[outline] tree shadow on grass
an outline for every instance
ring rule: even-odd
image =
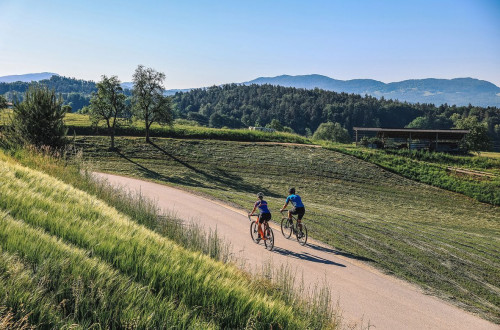
[[[206,180],[210,182],[215,183],[221,184],[236,191],[253,192],[262,191],[266,196],[277,197],[282,197],[273,193],[264,187],[252,184],[246,183],[244,181],[241,177],[223,170],[217,169],[218,174],[214,175],[195,167],[187,162],[180,159],[159,146],[153,142],[149,142],[151,145],[168,157],[173,160],[185,167],[202,176]]]
[[[278,247],[274,247],[273,252],[281,255],[290,257],[302,260],[318,263],[337,266],[342,267],[347,267],[343,264],[337,263],[327,259],[316,256],[306,252],[307,253],[299,253],[291,251],[290,250]]]
[[[342,256],[352,259],[363,261],[374,262],[376,262],[372,259],[368,258],[348,253],[339,251],[326,247],[310,243],[308,243],[307,246],[315,250]]]
[[[162,181],[176,184],[185,185],[196,187],[200,187],[209,188],[204,184],[196,180],[191,179],[183,178],[168,177],[162,174],[150,169],[128,157],[118,150],[114,150],[120,157],[124,159],[138,167],[138,171],[142,174],[143,177],[160,181]]]

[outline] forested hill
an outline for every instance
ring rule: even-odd
[[[261,77],[243,84],[267,84],[310,89],[318,88],[331,91],[353,93],[363,95],[367,94],[378,98],[382,97],[415,103],[432,103],[437,105],[446,104],[488,106],[500,106],[500,87],[487,81],[470,78],[442,79],[414,79],[397,82],[385,83],[371,79],[338,80],[321,75],[314,74],[296,76],[284,75],[273,77]]]
[[[311,90],[269,85],[244,85],[231,84],[203,89],[194,89],[186,93],[177,93],[173,98],[177,116],[198,121],[203,124],[214,126],[242,127],[247,126],[264,126],[270,123],[272,119],[278,119],[282,125],[289,126],[297,133],[306,134],[308,130],[314,132],[321,123],[330,121],[339,123],[346,128],[351,131],[353,126],[376,127],[404,127],[419,117],[421,128],[450,128],[454,125],[450,117],[455,113],[464,117],[475,116],[481,121],[486,122],[492,135],[495,134],[495,125],[500,125],[500,109],[495,107],[481,107],[465,106],[461,107],[444,105],[437,107],[431,104],[414,104],[353,94],[339,93],[317,89]]]
[[[45,86],[56,91],[56,93],[61,94],[66,104],[72,105],[72,111],[76,111],[89,104],[92,93],[97,91],[96,83],[92,81],[83,80],[54,75],[49,79],[46,79],[35,82],[23,82],[19,81],[8,83],[0,83],[0,95],[6,95],[7,99],[12,100],[15,98],[21,98],[31,84],[37,84]],[[126,94],[130,96],[130,91],[126,90]]]

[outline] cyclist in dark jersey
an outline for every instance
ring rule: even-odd
[[[297,225],[300,232],[300,235],[303,235],[302,230],[302,226],[301,222],[303,217],[305,213],[305,208],[300,196],[295,193],[295,188],[290,188],[288,192],[289,192],[289,195],[286,200],[285,204],[280,211],[283,211],[287,206],[289,202],[291,202],[293,207],[292,209],[288,211],[288,219],[291,220],[292,216],[292,214],[297,216]]]
[[[258,231],[260,236],[259,239],[261,238],[265,240],[264,234],[261,225],[264,221],[267,221],[271,220],[271,214],[268,208],[267,203],[263,198],[264,196],[262,192],[259,192],[257,195],[258,199],[255,203],[252,211],[249,215],[254,215],[254,213],[258,207],[260,213],[259,214],[257,221],[258,225]]]

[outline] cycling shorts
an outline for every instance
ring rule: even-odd
[[[261,225],[264,221],[268,221],[271,220],[271,213],[263,213],[259,215],[259,222]]]
[[[303,217],[305,213],[305,207],[293,207],[290,211],[291,214],[296,215],[297,215],[298,220],[302,220]]]

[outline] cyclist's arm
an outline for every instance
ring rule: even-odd
[[[288,200],[284,205],[280,211],[283,211],[287,206],[288,204]]]
[[[254,206],[253,210],[251,211],[250,215],[254,215],[255,209],[256,211],[257,206]]]

